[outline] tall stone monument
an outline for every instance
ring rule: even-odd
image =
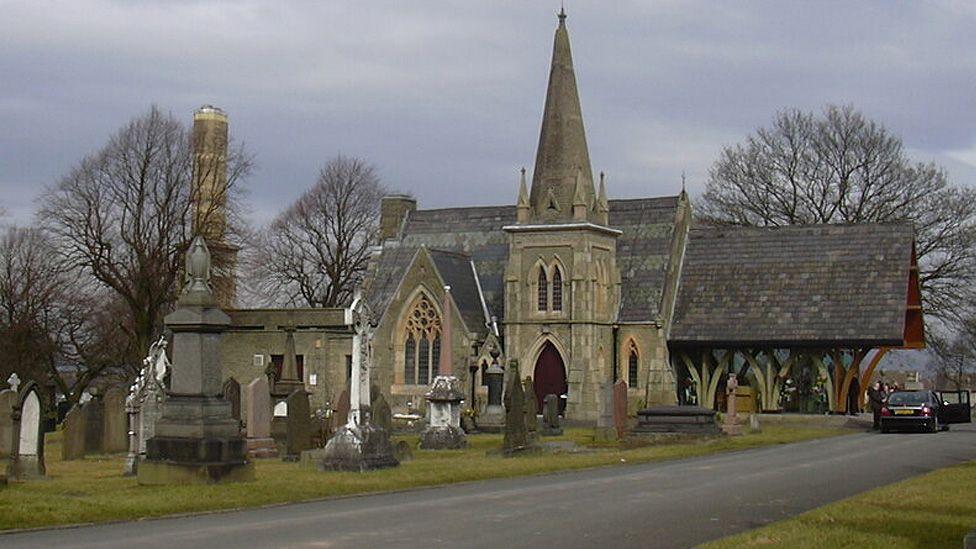
[[[163,320],[173,334],[173,358],[171,384],[160,418],[156,422],[154,436],[147,440],[147,456],[138,469],[139,484],[186,484],[254,480],[253,465],[245,459],[245,442],[240,433],[239,422],[231,416],[231,404],[221,397],[220,335],[230,323],[230,319],[218,306],[211,287],[211,259],[204,238],[197,236],[186,253],[186,285],[177,303],[177,309]]]
[[[347,422],[339,427],[322,450],[312,450],[315,454],[312,460],[319,470],[362,471],[396,466],[400,463],[395,457],[388,431],[372,423],[366,410],[370,403],[370,382],[373,353],[373,339],[375,327],[373,314],[365,298],[358,292],[346,314],[346,323],[352,325],[354,329],[352,356],[352,371],[349,390],[349,410]]]
[[[425,394],[428,412],[428,425],[421,434],[420,447],[424,449],[455,449],[467,447],[466,435],[460,426],[461,403],[464,398],[460,380],[453,375],[453,355],[452,318],[453,302],[450,292],[450,286],[444,286],[444,296],[442,306],[442,328],[439,371],[439,375],[435,377],[430,390]]]
[[[505,410],[502,403],[504,388],[504,371],[500,366],[498,360],[501,352],[496,348],[492,348],[490,352],[492,361],[484,374],[488,388],[488,395],[487,402],[484,412],[477,418],[477,426],[482,431],[495,433],[503,431],[505,423]]]
[[[508,372],[508,385],[504,396],[505,414],[505,422],[502,452],[503,456],[509,457],[538,450],[538,446],[530,439],[526,425],[524,408],[525,404],[525,398],[524,389],[519,374],[518,361],[514,359],[510,361]]]

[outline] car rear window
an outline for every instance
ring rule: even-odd
[[[928,394],[923,392],[898,392],[892,394],[889,398],[888,403],[892,405],[919,405],[929,402]]]

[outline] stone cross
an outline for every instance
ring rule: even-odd
[[[7,381],[12,391],[17,392],[19,386],[21,382],[16,372],[14,372],[8,377]]]
[[[373,318],[372,312],[365,298],[361,294],[359,289],[350,307],[348,320],[355,332],[352,343],[352,370],[350,382],[350,409],[346,425],[351,428],[366,423],[365,410],[371,401],[370,396],[370,372],[372,360],[372,341],[374,333]]]

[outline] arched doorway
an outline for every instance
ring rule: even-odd
[[[552,393],[558,396],[567,394],[568,388],[564,363],[559,352],[551,342],[547,341],[541,350],[535,366],[533,378],[538,408],[537,413],[541,413],[545,396]],[[566,399],[560,398],[560,413],[564,412]]]

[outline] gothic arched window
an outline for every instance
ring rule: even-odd
[[[553,271],[552,290],[552,311],[562,311],[562,279],[560,270],[558,267],[554,267]]]
[[[404,362],[403,366],[404,378],[404,383],[408,385],[428,385],[437,374],[441,340],[440,336],[441,324],[439,314],[427,296],[422,294],[415,302],[407,316],[405,327]]]
[[[538,311],[548,311],[548,279],[544,267],[539,266],[539,269],[537,295],[537,305]]]
[[[628,367],[628,385],[632,388],[638,386],[639,357],[637,352],[636,345],[632,340],[630,344]]]

